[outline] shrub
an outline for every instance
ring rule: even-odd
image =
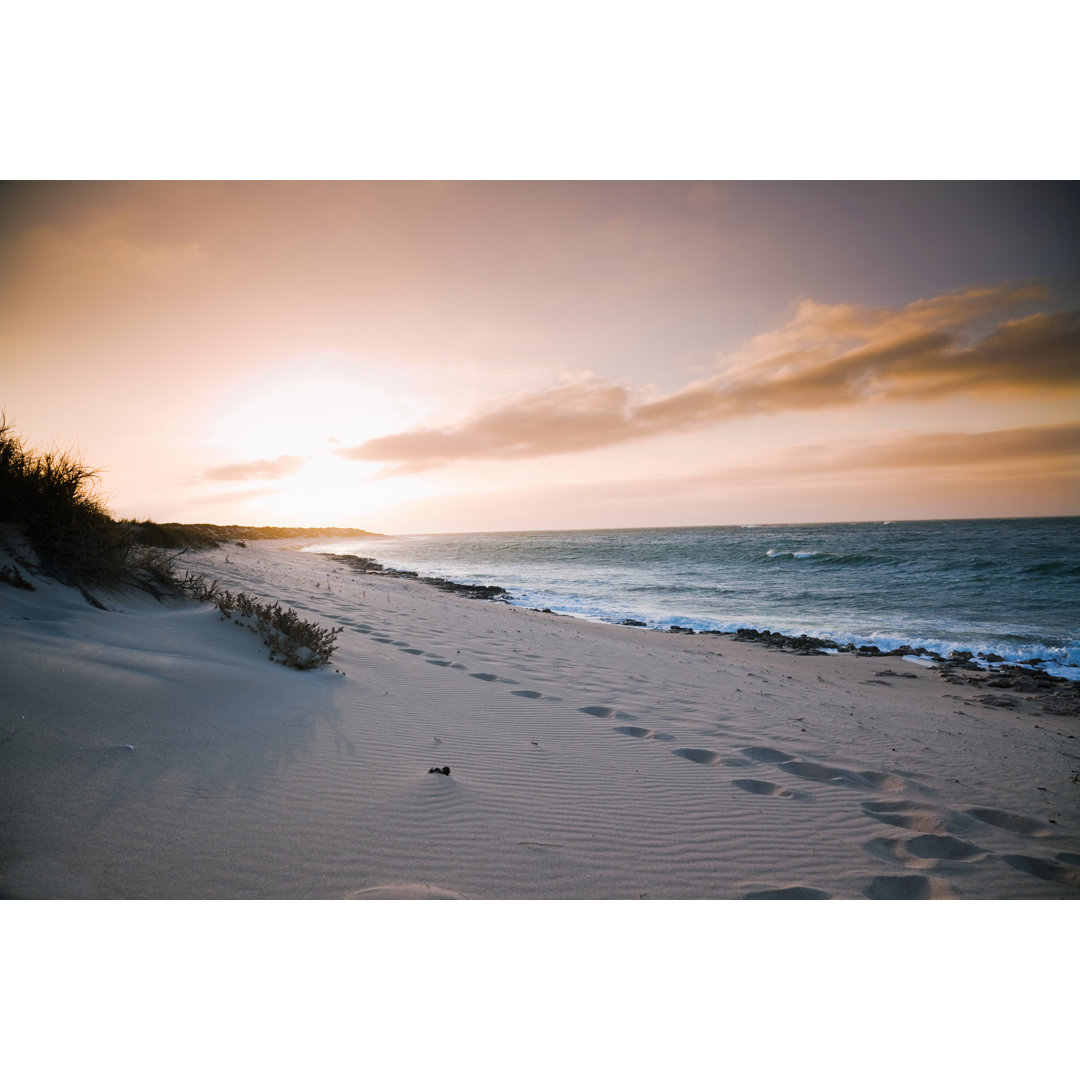
[[[302,671],[328,663],[342,628],[326,629],[275,603],[265,603],[243,593],[232,594],[215,582],[188,574],[181,578],[176,573],[175,561],[184,550],[217,546],[225,536],[267,531],[204,525],[159,525],[153,522],[115,521],[108,515],[104,501],[95,491],[100,470],[90,469],[76,455],[59,451],[40,452],[27,449],[0,413],[0,520],[20,524],[47,574],[78,588],[92,605],[103,606],[86,591],[88,585],[114,587],[133,584],[157,596],[183,594],[216,604],[224,619],[230,617],[260,635],[270,650],[270,659]],[[31,589],[12,566],[0,569],[0,583]],[[172,556],[162,549],[179,549]],[[276,535],[289,530],[269,530]]]
[[[328,663],[336,648],[335,641],[343,628],[325,628],[316,623],[302,619],[295,610],[282,608],[279,602],[265,603],[243,592],[233,593],[223,588],[216,580],[208,583],[202,576],[188,574],[182,579],[175,579],[179,589],[199,600],[212,602],[221,613],[223,619],[230,618],[239,625],[244,625],[259,636],[270,651],[270,660],[298,670],[309,670]]]
[[[200,550],[219,546],[219,541],[211,531],[214,527],[173,523],[162,524],[149,520],[141,522],[135,521],[123,521],[134,542],[143,546],[176,550]]]
[[[80,458],[66,451],[29,451],[13,433],[5,417],[0,416],[0,519],[20,524],[46,572],[70,585],[117,585],[127,577],[131,540],[128,531],[109,517],[103,499],[95,492],[100,471],[87,467]]]

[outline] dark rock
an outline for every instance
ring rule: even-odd
[[[429,774],[433,773],[437,773],[448,776],[450,775],[450,769],[447,765],[442,767],[433,767],[429,769]]]
[[[976,700],[981,703],[988,706],[1006,708],[1014,708],[1018,707],[1019,703],[1017,699],[1006,695],[984,695],[977,698]]]
[[[640,627],[645,627],[647,624],[644,622],[632,619],[626,619],[622,621],[621,625],[627,626]]]
[[[415,571],[388,569],[373,559],[352,555],[334,555],[328,553],[326,557],[345,564],[357,572],[418,581],[443,590],[459,594],[467,598],[492,600],[510,595],[502,586],[459,583],[440,578],[422,577]]]

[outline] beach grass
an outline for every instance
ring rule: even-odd
[[[132,560],[133,546],[130,532],[109,516],[104,499],[97,490],[100,471],[86,465],[76,453],[58,450],[39,451],[25,446],[5,417],[0,417],[0,520],[20,525],[46,573],[67,584],[78,586],[117,586],[128,580],[135,565]]]
[[[213,603],[219,611],[223,620],[230,620],[255,632],[269,649],[271,661],[300,670],[309,670],[328,663],[335,649],[335,641],[343,628],[326,628],[314,622],[302,619],[295,610],[282,608],[279,602],[265,602],[243,592],[232,593],[215,580],[208,581],[200,575],[189,575],[175,579],[179,589],[197,600]]]
[[[43,451],[25,446],[5,417],[0,414],[0,521],[20,526],[40,563],[39,571],[65,584],[79,588],[89,603],[100,608],[105,607],[88,589],[138,588],[157,597],[181,595],[215,604],[224,617],[257,632],[269,649],[271,660],[301,671],[329,663],[340,628],[327,629],[274,602],[264,602],[243,593],[234,594],[197,576],[177,574],[176,561],[184,551],[216,547],[228,539],[242,545],[244,536],[286,535],[290,530],[114,520],[108,512],[106,500],[98,490],[100,470],[88,467],[78,454],[55,449]],[[1,581],[18,588],[32,588],[14,567],[5,567]]]

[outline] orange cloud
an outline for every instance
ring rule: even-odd
[[[788,325],[752,340],[741,354],[726,360],[721,372],[657,400],[640,402],[641,395],[620,384],[591,380],[503,399],[456,425],[419,429],[375,439],[335,452],[345,459],[392,463],[390,473],[414,472],[463,460],[535,457],[593,449],[659,435],[709,427],[737,417],[795,409],[808,410],[853,403],[929,400],[967,392],[998,395],[1020,391],[1062,391],[1080,388],[1080,310],[1041,312],[1010,318],[1019,308],[1048,296],[1042,286],[998,286],[946,294],[895,309],[801,303]]]
[[[860,442],[846,446],[823,445],[795,448],[792,462],[784,464],[781,471],[783,476],[934,468],[940,470],[961,468],[967,471],[996,468],[1003,464],[1024,464],[1025,468],[1055,470],[1064,467],[1080,473],[1080,424],[1065,423],[978,432],[941,432],[925,434],[902,434],[874,443]]]
[[[428,498],[420,502],[422,529],[409,520],[402,531],[459,530],[463,506],[475,530],[641,526],[680,520],[686,524],[718,524],[737,521],[818,521],[826,504],[834,520],[908,517],[1007,516],[1077,513],[1080,488],[1080,424],[1061,424],[974,432],[894,433],[881,440],[849,439],[761,449],[763,458],[687,473],[679,471],[530,486],[528,506],[507,498],[505,491],[468,491]]]
[[[229,464],[211,468],[203,475],[206,480],[235,482],[262,479],[276,479],[295,474],[307,460],[298,456],[285,455],[272,460],[262,459],[254,461]]]

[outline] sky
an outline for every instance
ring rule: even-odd
[[[1078,514],[1080,510],[1080,186],[1065,182],[296,181],[25,181],[0,184],[0,409],[29,444],[73,450],[101,471],[101,489],[114,516],[162,521],[352,527],[406,533]]]

